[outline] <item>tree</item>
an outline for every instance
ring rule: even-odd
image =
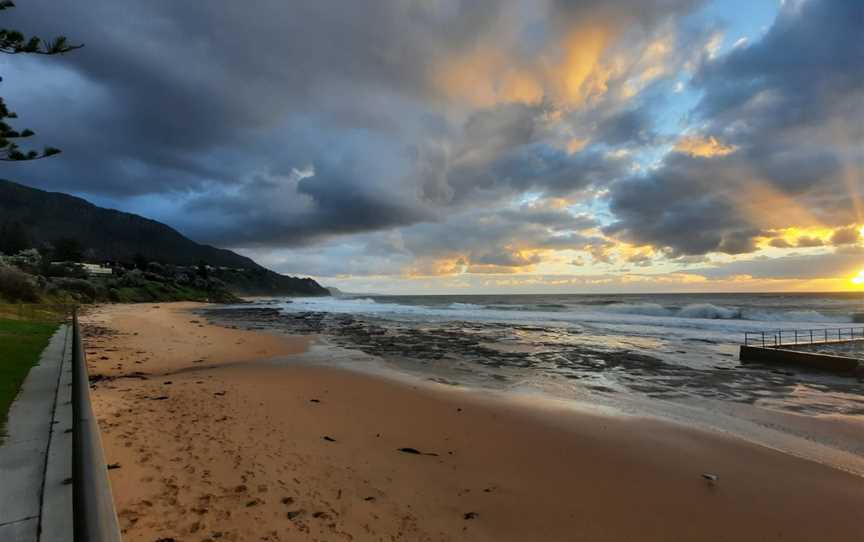
[[[146,256],[139,252],[137,252],[133,257],[134,267],[142,271],[146,270],[149,260]]]
[[[45,147],[42,151],[30,150],[22,150],[16,140],[32,137],[34,133],[31,129],[17,130],[8,123],[7,119],[17,119],[17,114],[9,109],[1,96],[0,99],[0,161],[21,161],[45,158],[61,153],[59,149],[52,147]],[[59,55],[83,47],[83,45],[70,45],[65,37],[61,36],[56,38],[52,41],[47,41],[37,37],[25,37],[20,31],[0,28],[0,53],[13,54]],[[14,3],[10,0],[0,0],[0,11],[15,7]]]
[[[31,240],[28,230],[24,225],[17,221],[4,222],[0,227],[0,253],[8,255],[14,255],[33,246]]]
[[[55,261],[68,262],[80,262],[83,258],[83,249],[81,244],[77,239],[66,237],[57,239],[54,243],[54,249],[53,256]]]

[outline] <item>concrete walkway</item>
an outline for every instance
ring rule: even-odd
[[[58,329],[43,353],[38,364],[31,369],[16,400],[11,406],[7,428],[8,435],[0,446],[0,541],[29,542],[73,540],[72,484],[72,450],[71,359],[72,335],[70,326],[64,325]]]

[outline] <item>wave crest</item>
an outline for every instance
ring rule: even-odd
[[[852,321],[851,316],[835,315],[826,315],[814,310],[786,311],[748,311],[732,307],[726,307],[705,303],[690,304],[680,308],[668,308],[661,305],[652,303],[632,304],[618,303],[604,307],[603,311],[619,314],[629,314],[647,316],[672,317],[698,319],[746,320],[761,321],[830,323],[847,323]]]
[[[605,307],[604,311],[621,314],[630,314],[650,316],[674,316],[674,312],[658,304],[650,303],[639,303],[635,304],[621,303],[615,303]]]
[[[486,308],[482,305],[473,304],[469,303],[464,303],[454,302],[449,305],[448,308],[453,309],[470,310],[483,309]]]
[[[707,303],[686,305],[675,315],[679,317],[690,318],[717,319],[742,319],[742,313],[740,309],[722,307]]]
[[[372,304],[376,304],[378,303],[374,300],[370,298],[356,298],[352,299],[346,300],[352,303],[359,304],[369,305]]]

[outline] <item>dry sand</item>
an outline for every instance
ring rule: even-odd
[[[479,392],[455,392],[442,385],[416,385],[335,369],[290,364],[290,355],[305,350],[308,340],[212,326],[188,311],[194,304],[103,306],[85,318],[88,360],[95,385],[93,395],[108,462],[117,509],[125,541],[188,540],[460,540],[517,541],[624,540],[864,540],[864,479],[732,438],[648,419],[601,416],[548,405],[527,405]],[[716,484],[703,479],[703,472],[720,476]],[[424,454],[405,453],[399,448],[412,448]],[[267,362],[280,357],[288,363]]]

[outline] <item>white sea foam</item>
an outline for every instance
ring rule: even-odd
[[[449,309],[453,309],[457,310],[462,309],[468,309],[472,310],[483,309],[486,307],[485,306],[476,304],[468,303],[461,303],[457,302],[455,303],[451,303],[448,307]]]
[[[774,312],[768,311],[753,311],[746,314],[747,319],[765,321],[803,322],[828,323],[847,323],[852,322],[851,316],[841,315],[826,315],[814,310],[804,310],[800,311],[778,311]]]
[[[736,319],[741,318],[742,314],[741,310],[736,308],[729,308],[715,305],[708,303],[692,304],[684,307],[677,312],[676,316],[686,318],[721,319]]]
[[[635,304],[623,303],[617,303],[591,309],[593,310],[621,314],[627,314],[651,316],[673,316],[674,312],[656,303],[639,303]]]
[[[565,305],[555,304],[555,308],[545,308],[534,300],[508,299],[509,303],[469,303],[462,300],[447,303],[419,298],[326,298],[295,298],[281,307],[287,312],[302,312],[306,311],[369,315],[393,320],[408,319],[415,321],[466,321],[558,326],[590,327],[595,332],[616,335],[674,335],[679,337],[708,338],[720,341],[737,341],[743,331],[768,331],[780,328],[816,328],[850,322],[848,314],[824,314],[815,310],[782,310],[790,307],[771,306],[742,308],[709,303],[689,303],[679,307],[650,302],[640,303],[581,304],[572,302]]]
[[[599,307],[591,307],[592,311],[645,316],[693,319],[732,320],[743,320],[773,322],[828,323],[846,323],[851,322],[851,315],[826,315],[814,310],[787,311],[779,310],[745,310],[740,308],[719,306],[709,303],[702,303],[690,304],[680,308],[668,307],[653,303],[643,303],[633,304],[618,303]]]

